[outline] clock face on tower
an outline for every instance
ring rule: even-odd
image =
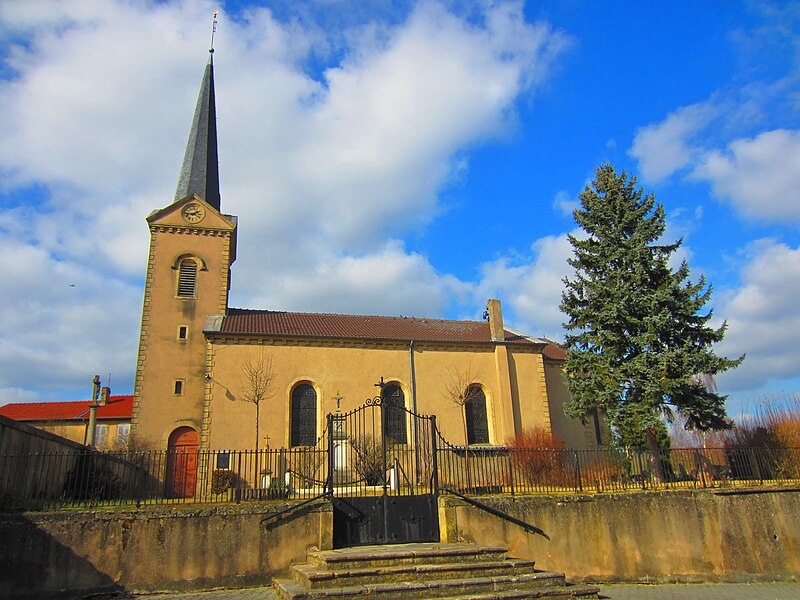
[[[187,223],[191,223],[193,224],[202,221],[205,216],[205,211],[204,207],[196,203],[190,203],[185,205],[181,212],[182,217]]]

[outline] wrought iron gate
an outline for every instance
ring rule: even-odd
[[[381,383],[382,394],[353,411],[328,415],[328,491],[333,503],[333,548],[361,545],[439,540],[436,417],[419,415],[405,408],[401,398],[394,397],[389,389]]]

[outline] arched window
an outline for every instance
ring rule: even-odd
[[[316,390],[310,384],[304,383],[296,386],[293,390],[291,396],[291,435],[290,446],[312,446],[316,444],[317,404]]]
[[[400,386],[396,384],[389,384],[383,388],[382,396],[384,428],[387,437],[398,444],[407,444],[406,414],[404,396],[403,392]]]
[[[177,297],[188,298],[194,298],[196,295],[196,288],[197,272],[198,268],[197,263],[194,259],[182,259],[179,266],[177,292]]]
[[[485,394],[480,386],[470,386],[467,391],[467,398],[464,406],[466,418],[467,430],[467,444],[489,444],[489,439],[488,420],[487,415]]]

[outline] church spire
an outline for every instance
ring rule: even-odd
[[[215,99],[213,69],[213,44],[209,60],[204,73],[178,183],[175,199],[179,200],[193,193],[220,211],[220,200],[217,141]]]

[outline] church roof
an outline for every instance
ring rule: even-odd
[[[213,67],[213,53],[206,66],[197,103],[176,191],[175,200],[179,200],[193,194],[201,198],[220,211],[220,200],[215,97]]]
[[[546,338],[538,338],[546,344],[542,352],[545,357],[551,359],[551,360],[562,361],[566,360],[567,356],[567,352],[560,344]]]
[[[229,309],[220,326],[219,334],[350,338],[378,340],[401,340],[459,342],[492,342],[489,323],[484,321],[448,320],[427,318],[307,313],[261,310]],[[547,342],[515,333],[505,329],[505,339],[506,343],[533,344],[541,345]]]
[[[26,403],[12,403],[0,407],[0,415],[9,418],[20,421],[56,421],[83,420],[89,418],[89,408],[90,400],[82,400],[78,401]],[[114,419],[130,419],[132,415],[133,401],[133,395],[124,396],[110,396],[106,405],[99,407],[97,411],[97,420]]]

